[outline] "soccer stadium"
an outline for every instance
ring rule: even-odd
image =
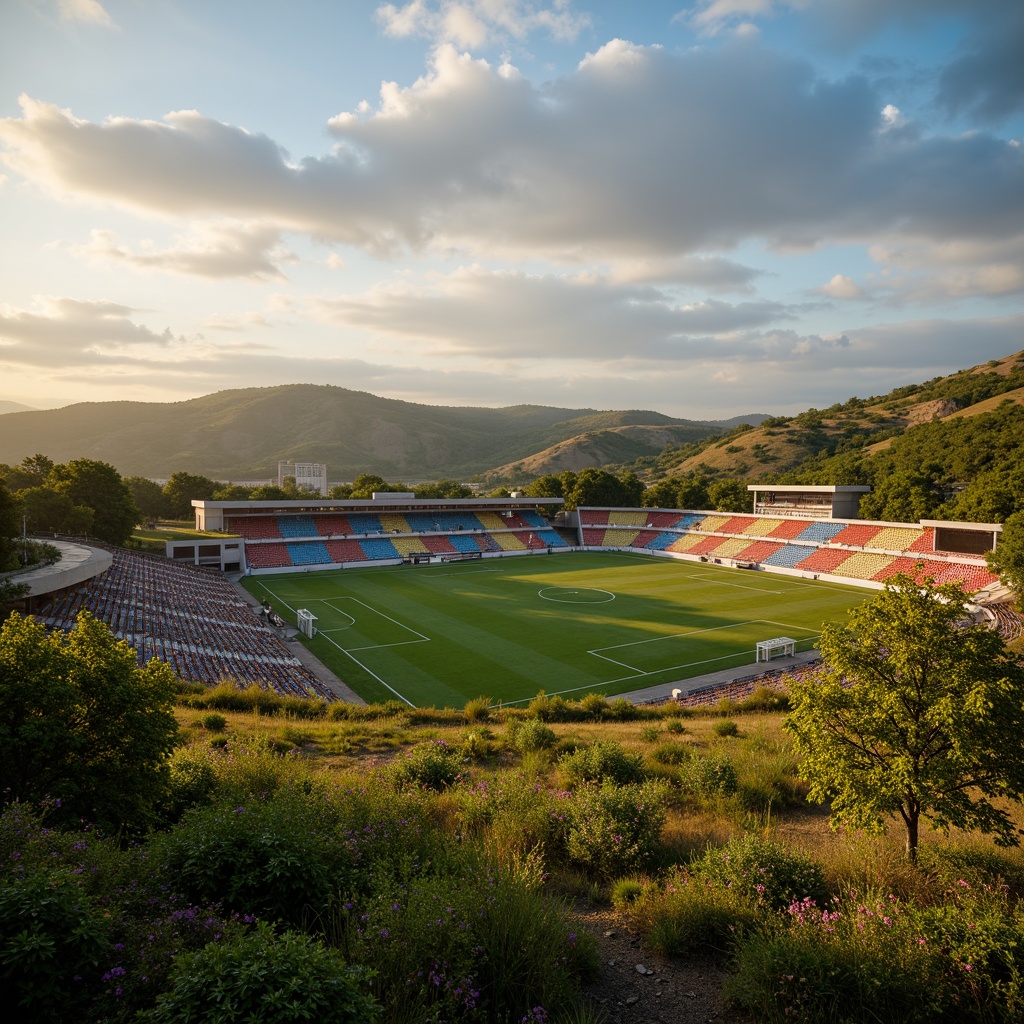
[[[577,697],[593,692],[639,699],[708,690],[714,695],[738,679],[761,678],[761,655],[795,666],[812,651],[824,621],[840,621],[865,595],[899,572],[938,583],[958,582],[973,596],[975,614],[1010,636],[1021,628],[1005,589],[984,562],[1000,533],[1000,525],[925,521],[913,524],[863,521],[855,516],[859,487],[808,487],[768,492],[752,485],[751,514],[731,514],[694,510],[584,507],[555,517],[560,498],[416,499],[412,494],[382,493],[365,500],[193,501],[199,540],[167,542],[166,558],[64,545],[87,555],[69,557],[32,578],[28,609],[51,627],[69,628],[80,609],[87,609],[138,650],[139,660],[165,659],[181,678],[211,685],[224,680],[324,699],[400,700],[414,706],[459,706],[481,694],[509,704],[528,700],[540,690]]]

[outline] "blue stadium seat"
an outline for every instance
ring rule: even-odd
[[[315,537],[319,534],[312,516],[302,515],[298,516],[277,516],[277,523],[282,537],[291,538]]]
[[[379,518],[376,514],[370,513],[352,513],[347,516],[350,524],[355,534],[371,534],[383,532],[383,528]]]
[[[665,531],[660,533],[647,544],[646,548],[650,550],[664,550],[680,538],[680,534],[675,532]]]
[[[787,544],[763,560],[761,564],[792,568],[811,555],[815,549],[799,545]]]
[[[393,559],[401,557],[391,540],[386,538],[370,538],[357,541],[369,559]]]
[[[824,522],[814,522],[807,526],[795,539],[803,541],[812,541],[818,543],[826,543],[847,527],[843,524]]]
[[[457,552],[472,553],[477,552],[481,549],[476,540],[473,536],[460,534],[456,533],[449,536],[448,539]]]
[[[538,531],[537,537],[549,547],[557,547],[568,546],[564,540],[553,530],[549,529]]]
[[[324,543],[320,542],[309,542],[305,543],[287,543],[287,548],[292,564],[297,566],[306,565],[331,563],[332,559]]]

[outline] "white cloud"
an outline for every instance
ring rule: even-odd
[[[560,261],[653,259],[703,251],[758,237],[776,245],[813,245],[823,238],[855,241],[897,231],[909,239],[1000,238],[1024,235],[1024,151],[988,134],[912,138],[901,132],[878,132],[880,102],[862,78],[822,81],[804,64],[747,44],[676,54],[615,40],[585,59],[575,73],[539,89],[515,73],[440,47],[428,74],[407,88],[386,83],[375,111],[332,119],[337,148],[328,155],[294,161],[270,138],[187,111],[172,113],[161,122],[115,118],[104,123],[88,122],[45,102],[23,98],[23,117],[0,120],[7,163],[30,180],[70,198],[124,205],[163,217],[215,217],[262,224],[384,254],[429,246]]]
[[[521,41],[533,33],[541,31],[560,41],[573,41],[590,23],[589,15],[573,12],[570,0],[555,0],[551,3],[541,3],[530,0],[412,0],[404,5],[386,4],[379,7],[376,14],[386,34],[396,37],[418,36],[428,38],[439,44],[452,43],[459,47],[475,49],[512,39]]]
[[[68,21],[79,21],[107,27],[113,26],[112,20],[107,12],[98,0],[58,0],[57,6],[61,20]]]
[[[258,224],[213,223],[196,225],[188,234],[176,236],[174,245],[166,249],[158,249],[151,243],[145,243],[135,252],[118,243],[113,231],[93,230],[89,244],[69,247],[71,252],[102,261],[120,264],[142,271],[160,271],[215,279],[246,278],[253,280],[285,280],[278,264],[296,261],[297,257],[283,246],[279,230]]]
[[[820,287],[817,291],[832,298],[847,300],[864,298],[863,289],[851,278],[842,274],[835,274],[828,283]]]

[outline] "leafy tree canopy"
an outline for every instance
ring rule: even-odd
[[[987,558],[990,569],[999,575],[1000,579],[1014,590],[1019,599],[1024,596],[1024,510],[1010,515],[1003,525],[1003,530],[995,550],[989,554]]]
[[[908,855],[915,860],[922,815],[943,831],[951,826],[993,834],[998,844],[1016,845],[1019,835],[1007,811],[992,801],[1002,797],[1020,798],[1024,792],[1024,670],[1008,655],[1001,636],[984,626],[964,625],[967,599],[958,584],[922,589],[909,576],[899,575],[888,581],[883,592],[854,611],[847,625],[826,624],[819,645],[829,674],[793,683],[786,728],[794,734],[812,799],[832,801],[834,821],[871,831],[881,831],[890,815],[899,814],[906,826]]]
[[[87,612],[80,612],[75,630],[47,635],[43,625],[14,613],[0,627],[0,776],[5,782],[0,801],[60,801],[54,812],[58,820],[75,822],[82,817],[111,831],[145,827],[166,790],[167,760],[176,736],[175,677],[169,666],[155,660],[139,669],[134,651]]]
[[[128,488],[142,516],[148,520],[157,520],[167,515],[167,503],[162,487],[154,481],[145,477],[135,476],[125,478],[124,483]]]
[[[29,530],[33,532],[47,532],[80,535],[92,534],[95,515],[93,509],[85,505],[77,505],[69,495],[46,485],[20,490],[16,496],[22,512],[26,517]]]
[[[164,485],[163,492],[167,505],[167,513],[172,519],[185,520],[193,518],[194,513],[191,500],[212,500],[216,491],[224,485],[206,477],[181,471],[173,474]]]
[[[94,514],[92,530],[96,537],[112,544],[124,544],[141,517],[130,492],[114,466],[85,458],[54,466],[47,480],[47,485],[70,498],[74,504],[91,508]]]

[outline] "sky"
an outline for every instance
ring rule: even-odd
[[[698,420],[760,411],[779,415],[875,394],[1024,350],[1024,4],[1017,0],[413,0],[2,0],[0,15],[0,399],[40,408],[113,400],[175,402],[226,389],[318,382],[433,405],[647,409]]]

